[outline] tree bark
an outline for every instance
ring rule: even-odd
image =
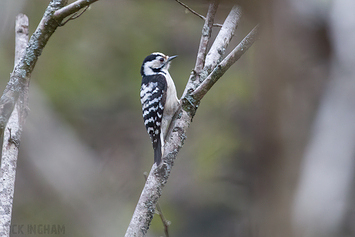
[[[16,172],[17,160],[18,155],[20,138],[24,121],[27,113],[26,110],[28,98],[28,83],[20,97],[20,99],[16,104],[10,116],[4,132],[4,137],[2,150],[1,171],[1,178],[2,184],[0,187],[0,200],[1,204],[0,209],[0,225],[2,228],[0,231],[0,236],[10,236],[10,231],[12,208],[14,193],[14,188]],[[15,35],[15,68],[18,63],[24,54],[28,40],[28,30],[29,24],[27,16],[20,13],[16,18]]]

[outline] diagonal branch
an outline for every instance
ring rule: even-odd
[[[247,51],[258,38],[258,32],[259,26],[255,26],[252,30],[233,50],[221,63],[217,65],[214,69],[208,76],[192,94],[194,99],[200,101],[203,97],[217,81],[230,67],[232,65]]]
[[[54,12],[54,18],[62,20],[63,19],[77,12],[83,8],[90,6],[90,5],[99,0],[78,0],[74,2],[62,8],[61,8]]]
[[[156,214],[158,214],[159,215],[164,227],[165,236],[168,237],[169,237],[169,229],[168,229],[170,224],[170,223],[171,222],[166,219],[165,218],[163,214],[162,210],[159,204],[159,202],[157,202],[156,207]],[[146,172],[144,172],[144,177],[146,182],[147,181],[147,177],[148,173]]]
[[[43,17],[36,30],[30,39],[28,44],[24,55],[15,66],[13,71],[10,76],[10,79],[0,99],[0,134],[3,138],[4,131],[7,123],[18,99],[21,92],[29,82],[30,75],[41,53],[49,38],[54,32],[58,25],[57,21],[53,20],[52,16],[54,12],[64,6],[65,2],[64,0],[52,0],[46,10]]]
[[[162,193],[162,190],[168,179],[177,154],[182,146],[186,137],[185,133],[190,123],[191,119],[190,114],[185,111],[180,109],[178,112],[178,119],[175,121],[174,126],[169,138],[164,147],[164,156],[161,165],[158,166],[154,163],[149,174],[134,212],[130,223],[126,232],[125,237],[132,237],[130,236],[142,237],[146,234],[154,215],[157,202]]]
[[[79,0],[65,7],[67,0],[52,0],[48,6],[36,30],[29,40],[25,55],[20,60],[14,69],[10,77],[10,79],[0,99],[0,135],[3,135],[5,127],[17,101],[19,97],[19,93],[29,81],[30,76],[37,61],[49,39],[64,18],[77,11],[98,0]]]
[[[63,26],[71,20],[77,19],[79,17],[84,13],[86,12],[86,11],[90,6],[91,5],[87,5],[80,13],[78,12],[76,12],[72,15],[66,20],[61,23],[60,26]]]
[[[233,6],[233,7],[223,24],[222,28],[220,30],[209,51],[206,57],[205,66],[204,70],[205,68],[206,73],[210,73],[215,66],[220,62],[222,57],[223,57],[228,46],[230,42],[234,35],[236,29],[237,29],[242,13],[241,8],[237,6]]]

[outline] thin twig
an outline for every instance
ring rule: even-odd
[[[99,0],[78,0],[66,6],[59,9],[53,14],[54,18],[59,19],[63,19],[77,12],[81,9],[86,7]]]
[[[195,67],[195,72],[200,73],[204,66],[205,58],[206,56],[208,43],[211,36],[212,31],[212,27],[219,3],[219,0],[214,0],[209,6],[207,14],[203,28],[201,37]]]
[[[169,237],[169,233],[168,228],[171,223],[166,219],[165,218],[163,214],[162,210],[159,204],[159,202],[157,202],[156,207],[157,214],[159,215],[162,222],[164,226],[164,230],[166,237]],[[148,173],[146,172],[143,173],[145,180],[146,181],[147,181]]]
[[[177,2],[188,10],[192,13],[204,20],[206,19],[204,16],[198,13],[192,9],[184,3],[180,2],[182,1],[176,0],[175,1]]]
[[[178,0],[174,0],[184,7],[189,11],[200,18],[205,21],[206,19],[206,17],[205,17],[194,10],[188,6],[184,3]],[[222,24],[215,23],[211,26],[218,27],[222,27]]]
[[[87,5],[81,13],[76,12],[66,20],[59,25],[59,26],[63,26],[68,22],[71,20],[73,20],[81,16],[90,6],[91,5]]]

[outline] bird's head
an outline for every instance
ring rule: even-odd
[[[144,60],[141,67],[141,74],[142,76],[146,76],[153,75],[158,73],[162,73],[166,74],[169,68],[171,60],[172,60],[177,57],[177,55],[173,56],[167,56],[161,53],[157,52],[156,52],[147,56]]]

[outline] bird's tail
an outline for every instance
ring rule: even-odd
[[[157,145],[154,150],[154,161],[157,165],[157,166],[161,163],[162,153],[161,139],[159,138],[158,137]]]

